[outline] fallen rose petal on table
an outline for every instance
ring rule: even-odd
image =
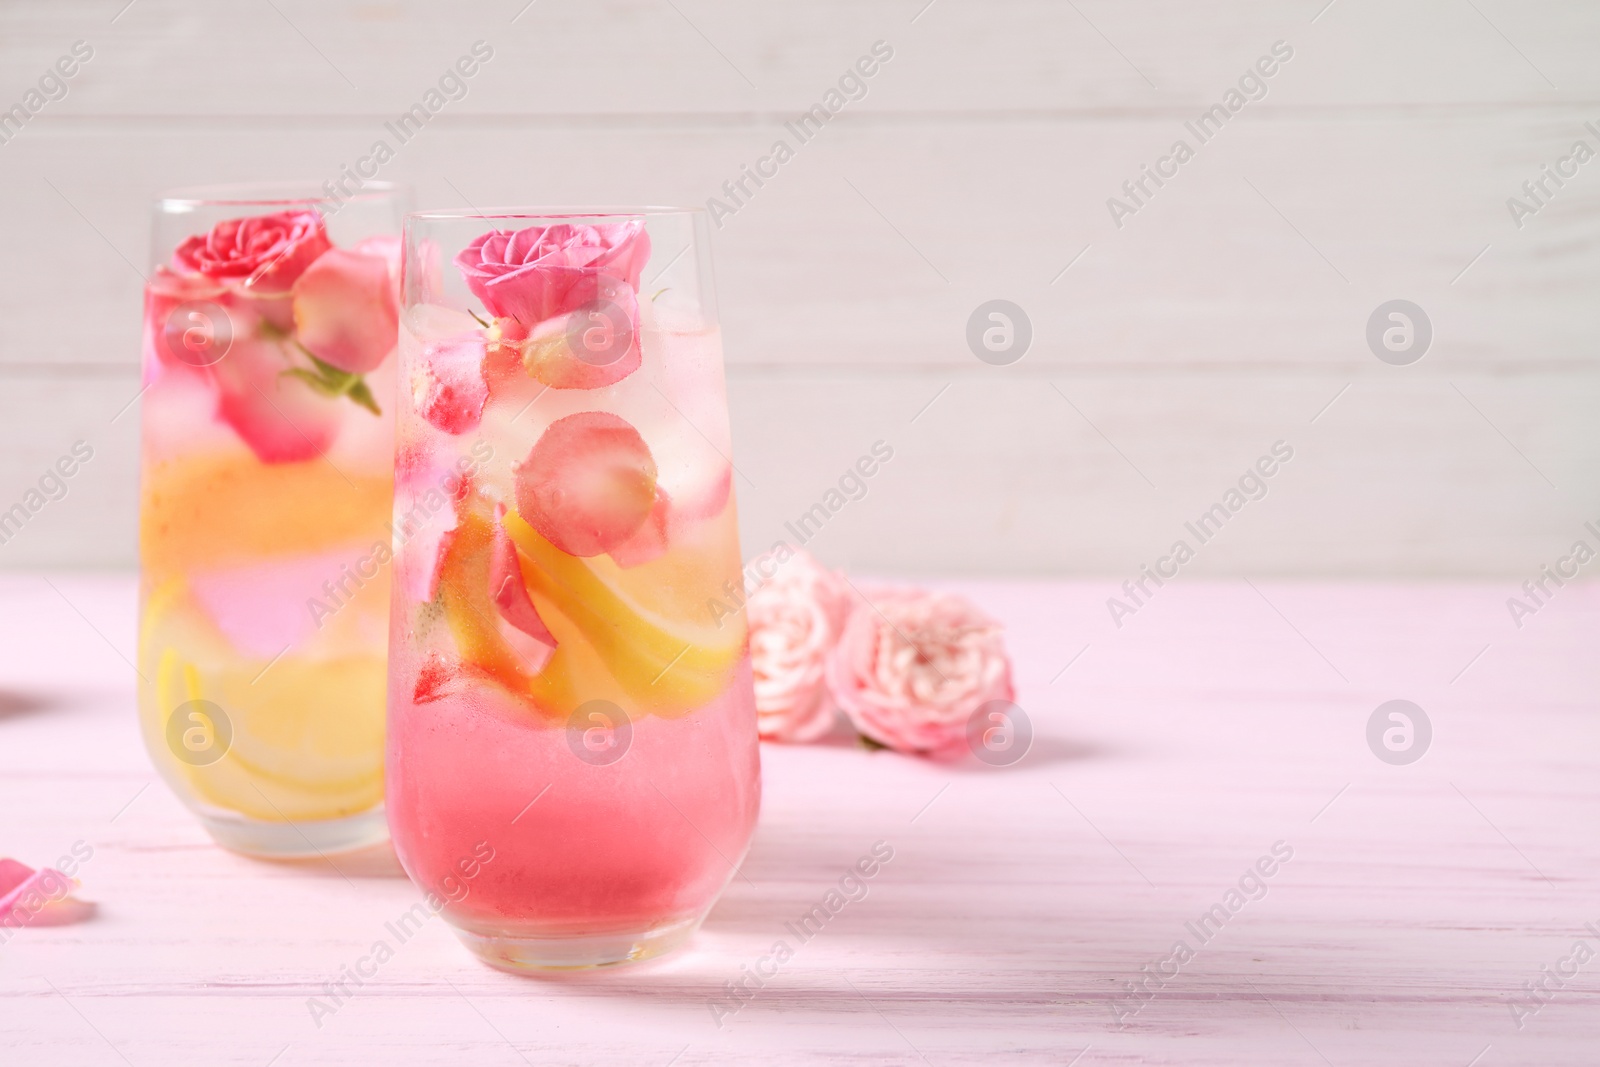
[[[71,895],[77,883],[58,870],[50,867],[36,870],[14,859],[0,857],[0,926],[13,927],[62,925],[81,921],[93,915],[97,907],[93,902],[81,901]]]

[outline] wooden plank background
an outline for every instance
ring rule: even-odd
[[[1291,442],[1297,457],[1192,565],[1194,574],[1526,577],[1564,550],[1600,512],[1595,282],[1600,281],[1600,162],[1588,164],[1519,229],[1505,202],[1600,121],[1600,7],[1577,0],[1526,5],[1500,0],[1178,2],[910,0],[747,5],[706,0],[463,3],[68,0],[0,6],[0,106],[10,106],[78,39],[95,55],[0,154],[0,510],[80,438],[96,452],[67,492],[0,549],[0,567],[129,565],[133,553],[138,311],[152,197],[168,186],[270,177],[334,177],[480,39],[495,55],[381,174],[415,184],[419,204],[706,202],[881,39],[895,54],[846,108],[715,233],[718,265],[746,545],[764,548],[877,439],[893,443],[896,458],[811,546],[831,563],[895,572],[1128,575],[1161,552],[1275,440]],[[1119,229],[1105,203],[1280,40],[1295,50],[1254,100]],[[1422,304],[1435,327],[1431,351],[1409,368],[1379,363],[1363,340],[1370,311],[1397,296]],[[1008,368],[979,363],[963,340],[972,309],[997,296],[1020,303],[1034,324],[1032,349]]]

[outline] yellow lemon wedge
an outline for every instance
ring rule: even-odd
[[[187,594],[182,578],[171,578],[156,587],[146,599],[140,634],[140,666],[150,684],[141,687],[141,717],[150,749],[168,777],[202,802],[252,818],[271,822],[336,819],[369,810],[382,802],[383,786],[385,663],[381,655],[343,655],[324,658],[294,650],[272,663],[237,653]],[[226,726],[206,723],[228,742],[217,758],[207,761],[181,758],[169,734],[169,719],[189,701],[211,701],[226,718]]]
[[[695,553],[682,546],[649,565],[653,573],[633,575],[605,556],[577,558],[559,550],[512,510],[504,517],[503,526],[520,553],[523,577],[543,617],[549,604],[559,619],[545,619],[559,640],[567,622],[574,626],[625,699],[617,701],[627,710],[670,716],[690,712],[719,695],[745,649],[744,615],[738,611],[714,621],[707,604],[715,597],[727,596],[722,583],[738,579],[737,550],[730,556],[713,545]]]

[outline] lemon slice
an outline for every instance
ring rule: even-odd
[[[141,715],[148,748],[170,782],[193,798],[228,811],[269,822],[334,819],[369,810],[382,801],[383,775],[385,664],[383,655],[319,657],[297,648],[271,664],[236,653],[187,594],[183,579],[174,576],[157,586],[147,598],[141,626],[140,658],[150,685],[141,687]],[[197,766],[172,752],[167,732],[168,718],[188,700],[210,700],[228,719],[229,744],[217,760]]]
[[[684,714],[719,696],[743,651],[746,637],[742,612],[733,612],[713,622],[712,598],[727,595],[717,582],[738,575],[736,553],[731,566],[715,552],[691,553],[681,547],[652,563],[653,573],[637,574],[624,570],[606,557],[578,558],[560,551],[511,510],[503,520],[505,530],[524,557],[523,576],[536,603],[547,602],[575,626],[626,696],[625,709],[665,715]],[[651,591],[649,601],[638,594],[642,589]]]

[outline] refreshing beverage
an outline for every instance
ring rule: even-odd
[[[400,203],[394,189],[371,188],[340,204],[249,187],[165,198],[156,210],[155,261],[145,292],[140,497],[140,714],[147,747],[165,778],[222,845],[267,857],[309,855],[357,847],[383,839],[384,714],[398,299]]]
[[[720,339],[711,294],[704,219],[698,212],[647,211],[621,215],[413,215],[407,221],[395,499],[396,565],[390,646],[388,811],[397,852],[413,881],[439,894],[443,915],[487,962],[511,969],[600,965],[659,954],[688,938],[737,869],[752,831],[759,802],[759,770]]]

